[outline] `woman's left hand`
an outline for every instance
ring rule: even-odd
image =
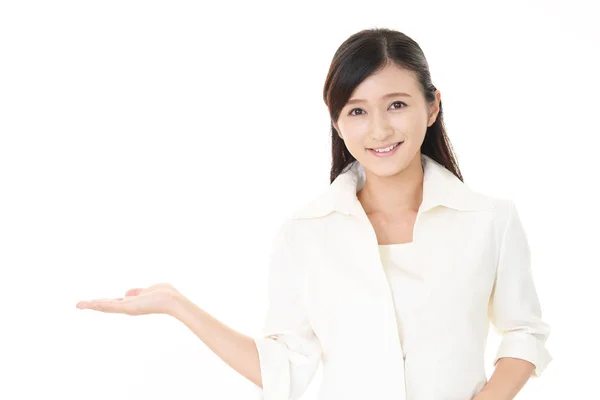
[[[159,283],[146,288],[137,288],[131,289],[126,292],[124,297],[109,299],[99,299],[83,301],[77,303],[77,308],[82,309],[90,309],[107,313],[120,313],[133,316],[137,315],[156,314],[171,314],[175,308],[178,301],[183,296],[173,286],[167,283]]]

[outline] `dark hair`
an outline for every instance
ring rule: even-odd
[[[334,54],[323,89],[323,98],[328,108],[331,120],[332,160],[330,183],[355,159],[349,152],[334,126],[342,110],[355,88],[367,77],[391,63],[414,72],[427,102],[434,102],[436,88],[432,83],[428,63],[420,46],[411,38],[400,32],[384,28],[364,30],[357,32],[344,41]],[[435,122],[428,128],[420,151],[445,167],[462,181],[463,178],[444,127],[441,100],[440,108]]]

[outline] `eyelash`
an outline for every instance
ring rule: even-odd
[[[396,101],[392,103],[392,105],[398,103],[402,104],[403,106],[399,108],[405,108],[407,106],[406,103],[405,103],[401,101]],[[358,110],[361,108],[353,108],[353,109],[349,111],[348,115],[353,116],[359,116],[357,115],[352,115],[352,113],[354,110]]]

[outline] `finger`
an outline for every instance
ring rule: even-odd
[[[100,299],[80,302],[78,305],[78,308],[86,309],[90,309],[107,313],[128,313],[130,308],[128,303],[122,298],[118,298],[114,299]]]

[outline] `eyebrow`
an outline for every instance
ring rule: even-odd
[[[389,93],[381,97],[383,99],[384,99],[392,97],[412,97],[408,94],[403,92],[395,92],[393,93]],[[348,101],[347,104],[351,104],[364,102],[366,100],[360,99],[352,99]]]

